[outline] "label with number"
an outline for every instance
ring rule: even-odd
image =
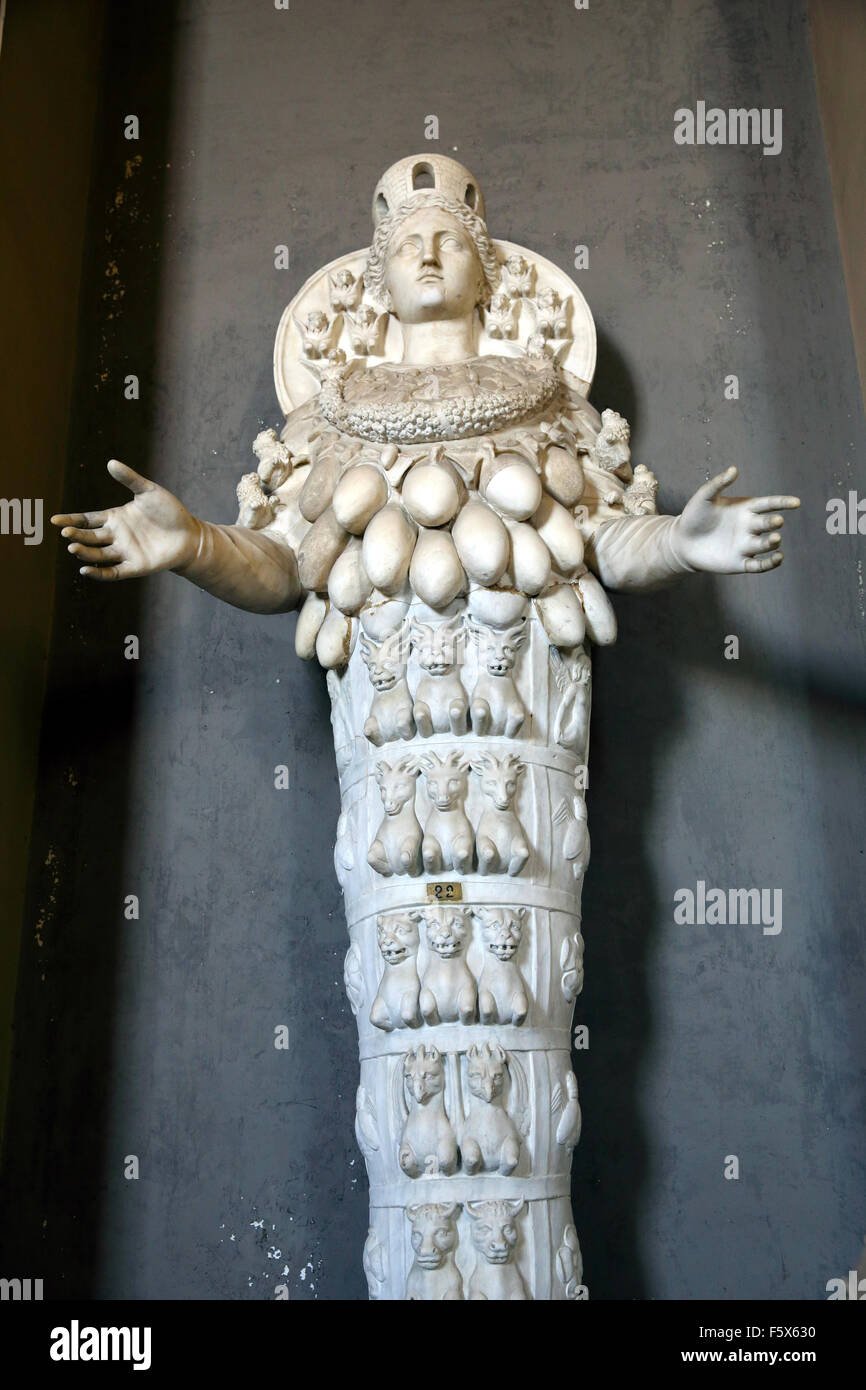
[[[427,900],[456,902],[463,901],[462,884],[458,882],[428,882],[426,886]]]

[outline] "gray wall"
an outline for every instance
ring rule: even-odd
[[[208,519],[233,520],[233,492],[258,426],[278,420],[270,367],[273,332],[287,298],[323,262],[367,242],[370,191],[388,162],[422,147],[424,115],[440,116],[440,149],[468,163],[486,190],[490,228],[569,267],[576,242],[591,248],[580,282],[597,317],[601,348],[594,400],[631,418],[634,453],[661,476],[663,508],[674,511],[709,473],[737,461],[745,490],[799,492],[805,505],[789,526],[783,571],[763,578],[695,578],[660,595],[618,599],[620,644],[597,656],[590,801],[594,856],[584,893],[587,982],[576,1017],[590,1026],[591,1049],[577,1058],[585,1120],[573,1186],[592,1298],[823,1298],[826,1281],[856,1265],[866,1227],[864,1081],[862,539],[826,535],[825,500],[863,479],[864,427],[802,5],[705,0],[571,4],[294,0],[288,13],[256,0],[215,7],[198,1],[113,18],[86,270],[91,317],[84,327],[66,503],[93,507],[121,497],[102,469],[112,453],[157,478]],[[226,608],[170,575],[126,588],[88,585],[62,555],[22,970],[8,1152],[5,1272],[45,1277],[47,1296],[266,1298],[284,1275],[293,1298],[362,1299],[366,1185],[352,1133],[356,1033],[341,985],[345,933],[330,854],[338,803],[323,678],[293,657],[293,617],[254,617]],[[675,146],[673,109],[697,101],[784,108],[784,151]],[[674,926],[673,892],[702,878],[719,887],[781,887],[784,930]],[[142,401],[122,400],[125,372],[141,374]],[[272,789],[277,762],[291,765],[293,794]],[[142,116],[139,145],[121,139],[122,117]],[[273,270],[273,247],[291,245],[291,272]],[[140,634],[141,660],[123,660],[125,634]],[[723,400],[723,376],[739,374],[741,400]],[[273,1027],[290,1025],[291,1051],[274,1051]],[[127,893],[141,895],[141,920],[123,920]],[[139,1155],[141,1179],[123,1179],[126,1154]],[[723,1179],[727,1154],[740,1156],[740,1180]],[[740,636],[739,662],[722,657],[730,633]]]
[[[862,392],[866,395],[866,258],[862,253],[862,231],[866,213],[866,86],[860,77],[866,64],[866,7],[858,0],[809,0],[807,9],[820,112],[830,171],[839,236]]]

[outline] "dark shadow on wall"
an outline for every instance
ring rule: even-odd
[[[575,1023],[588,1026],[590,1049],[573,1053],[585,1123],[574,1157],[571,1197],[584,1260],[584,1278],[594,1299],[646,1299],[653,1296],[641,1255],[652,1155],[647,1137],[645,1079],[651,1075],[662,1022],[657,1016],[652,991],[661,922],[672,920],[673,903],[662,902],[654,869],[654,846],[648,835],[657,788],[672,747],[684,728],[682,694],[697,673],[723,681],[728,689],[753,690],[762,703],[771,692],[791,726],[813,725],[816,749],[826,743],[831,730],[835,765],[856,765],[866,744],[866,680],[848,667],[823,665],[788,639],[788,658],[784,632],[775,651],[731,613],[725,585],[773,583],[773,578],[691,576],[653,594],[613,596],[620,624],[616,646],[593,651],[593,718],[590,742],[588,805],[593,854],[581,894],[587,983],[576,1004]],[[844,1010],[851,1057],[862,1057],[866,1046],[866,1016],[858,1003],[857,942],[858,904],[851,901],[851,869],[844,837],[820,834],[803,851],[825,857],[836,896],[826,904],[827,921],[835,923],[829,950],[814,965],[826,991],[828,1020]],[[592,398],[600,404],[611,402],[636,425],[636,395],[624,361],[602,332]],[[821,1041],[803,1038],[803,1057],[814,1072],[815,1115],[827,1104],[866,1110],[866,1082],[859,1071],[858,1102],[831,1097],[822,1091]],[[802,513],[789,521],[786,545],[801,567],[812,564],[808,517]],[[717,639],[711,649],[707,637],[736,631],[741,641],[738,661],[721,663]],[[773,806],[773,783],[755,787],[740,767],[743,797],[761,795]],[[687,496],[665,496],[665,511],[680,512]],[[857,1255],[857,1214],[852,1212],[851,1264]],[[825,819],[816,806],[816,832]]]
[[[654,1022],[649,976],[660,906],[652,866],[652,848],[646,837],[658,770],[677,731],[680,707],[676,669],[664,655],[674,589],[662,597],[615,595],[621,633],[614,648],[593,651],[593,718],[590,739],[588,806],[593,857],[582,888],[586,985],[576,1004],[575,1024],[587,1025],[590,1045],[573,1056],[586,1123],[574,1157],[572,1200],[584,1261],[584,1277],[593,1299],[646,1298],[650,1293],[640,1256],[639,1235],[650,1157],[642,1110],[641,1079],[652,1049]],[[593,395],[596,402],[613,402],[637,429],[637,396],[625,361],[601,330]],[[611,1026],[611,1020],[627,1021],[627,1026]]]
[[[105,1163],[121,1163],[123,1155],[106,1155],[108,1079],[112,1073],[119,936],[132,925],[124,920],[124,843],[130,807],[129,746],[136,719],[136,662],[124,659],[125,637],[138,632],[142,594],[137,584],[100,584],[83,578],[53,528],[46,528],[57,571],[55,615],[43,718],[24,933],[18,984],[2,1202],[2,1269],[45,1279],[45,1298],[88,1298],[95,1287],[101,1248],[107,1237],[101,1218]],[[111,4],[106,19],[103,73],[94,147],[65,495],[46,499],[46,514],[116,505],[130,496],[104,472],[106,460],[118,452],[145,474],[154,452],[152,393],[146,373],[155,356],[164,200],[166,134],[169,128],[174,4],[163,3],[142,22],[138,6]],[[125,118],[135,113],[147,135],[140,142],[124,137]],[[139,375],[140,399],[127,401],[123,392],[126,373]]]
[[[790,579],[795,585],[795,607],[786,636],[798,659],[774,658],[747,637],[738,667],[738,680],[772,685],[783,700],[792,701],[815,763],[809,827],[802,852],[810,857],[822,885],[801,925],[812,945],[811,974],[816,1017],[801,1041],[802,1088],[808,1099],[808,1126],[862,1147],[852,1132],[866,1114],[866,1011],[863,1007],[863,899],[866,883],[862,844],[864,836],[863,776],[866,771],[866,704],[860,536],[830,536],[826,530],[827,500],[842,491],[837,481],[846,475],[862,496],[862,473],[852,461],[861,457],[866,424],[827,157],[805,3],[791,4],[784,28],[774,30],[764,9],[746,15],[716,0],[742,91],[764,94],[754,102],[782,112],[782,152],[792,185],[805,191],[801,203],[785,210],[775,195],[774,157],[760,159],[761,180],[750,209],[761,259],[752,306],[770,351],[771,374],[766,396],[775,448],[772,471],[781,491],[799,494],[802,506],[782,537]],[[843,1249],[820,1240],[817,1247],[830,1268],[857,1263],[866,1227],[866,1195],[861,1184],[858,1200],[847,1203],[839,1226]],[[833,340],[800,332],[807,315],[835,322]],[[817,423],[814,451],[792,425],[807,411]],[[824,1163],[839,1161],[829,1144]],[[767,73],[765,55],[775,49],[775,59]],[[780,1141],[776,1158],[781,1166],[786,1154]],[[775,274],[777,256],[785,274]],[[784,62],[790,51],[799,61]]]
[[[593,855],[583,888],[586,984],[576,1006],[575,1023],[588,1025],[590,1048],[573,1054],[585,1122],[573,1167],[572,1198],[590,1294],[595,1299],[646,1299],[653,1295],[640,1257],[651,1157],[646,1136],[644,1078],[650,1072],[658,1030],[651,985],[655,955],[660,946],[658,922],[672,919],[673,903],[662,903],[653,869],[653,845],[647,836],[658,778],[682,723],[681,691],[698,670],[721,677],[718,663],[709,663],[703,632],[730,632],[721,581],[702,576],[652,596],[615,596],[621,634],[613,650],[595,650],[588,802]],[[777,694],[791,720],[811,720],[824,731],[831,728],[840,759],[856,762],[866,744],[866,688],[853,682],[838,681],[806,663],[795,665],[768,655],[739,624],[742,657],[723,679]],[[859,900],[850,901],[850,868],[842,853],[844,846],[824,836],[803,851],[830,856],[829,882],[838,886],[838,896],[826,905],[827,922],[833,922],[833,944],[825,959],[815,959],[815,976],[826,976],[827,1019],[835,1019],[843,1008],[850,1055],[862,1058],[866,1045],[866,1015],[858,1007],[859,973],[849,982],[846,973],[856,966]],[[820,1086],[820,1042],[803,1038],[804,1055],[817,1072],[813,1100],[815,1117],[829,1104],[861,1114],[866,1106],[866,1082],[859,1071],[859,1099],[833,1097]],[[857,1259],[858,1215],[851,1213],[851,1259]],[[802,928],[820,930],[826,925],[805,921]],[[772,787],[761,790],[772,805]],[[743,795],[752,794],[744,774]]]
[[[644,1086],[663,1027],[652,998],[655,959],[661,944],[657,923],[671,920],[672,904],[661,902],[647,830],[661,773],[684,720],[682,693],[697,673],[778,701],[788,728],[812,728],[821,797],[812,810],[813,836],[802,851],[821,863],[828,889],[822,920],[799,923],[822,944],[813,962],[815,996],[824,996],[828,1033],[803,1037],[800,1057],[813,1125],[829,1109],[837,1126],[866,1105],[862,1068],[852,1076],[852,1095],[829,1094],[822,1051],[842,1036],[850,1058],[863,1057],[866,1021],[859,993],[858,894],[852,895],[850,840],[830,782],[834,769],[858,766],[866,740],[866,685],[857,671],[856,636],[845,631],[845,613],[826,610],[829,593],[843,582],[837,568],[847,539],[827,542],[823,521],[831,468],[825,459],[821,478],[793,439],[791,401],[809,393],[844,455],[845,440],[830,414],[852,408],[838,399],[840,382],[848,379],[854,401],[851,439],[861,437],[862,420],[854,373],[839,371],[842,349],[828,363],[822,340],[811,350],[797,341],[797,329],[822,299],[841,292],[826,170],[805,134],[819,129],[801,110],[814,104],[814,92],[798,84],[805,33],[799,5],[790,7],[785,46],[772,43],[770,16],[717,2],[714,8],[725,31],[729,89],[745,105],[783,106],[791,132],[785,154],[810,198],[791,220],[775,192],[773,159],[761,166],[758,180],[749,154],[726,165],[725,193],[748,232],[744,254],[725,263],[733,284],[745,268],[759,267],[748,314],[771,350],[761,405],[770,407],[773,491],[800,493],[804,507],[785,527],[786,575],[800,601],[768,652],[766,639],[745,629],[726,598],[729,584],[773,584],[773,579],[689,578],[662,592],[643,596],[614,595],[621,633],[613,651],[595,651],[588,807],[593,853],[583,892],[586,982],[574,1019],[589,1026],[590,1050],[573,1054],[586,1124],[574,1160],[572,1196],[591,1298],[640,1299],[652,1296],[641,1254],[652,1156],[648,1146]],[[598,367],[591,398],[625,413],[639,439],[635,392],[621,357],[600,332]],[[835,623],[852,645],[824,662],[798,636]],[[722,672],[717,649],[710,653],[706,635],[734,632],[740,637],[740,659]],[[745,799],[761,796],[773,807],[772,777],[757,763],[754,785],[743,766],[736,769]],[[718,471],[734,460],[740,465],[743,493],[755,488],[753,458],[720,455]],[[851,1213],[850,1264],[857,1260],[863,1214]],[[789,289],[800,256],[810,281],[800,296]],[[687,496],[664,496],[664,511],[679,511]],[[719,76],[709,54],[696,67]],[[816,160],[827,189],[815,188]],[[836,318],[848,318],[841,297]]]

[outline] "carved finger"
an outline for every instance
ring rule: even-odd
[[[68,514],[55,514],[50,519],[52,524],[59,527],[72,527],[95,526],[102,524],[107,520],[108,512],[104,510],[84,513]]]
[[[108,545],[114,538],[109,528],[105,526],[95,529],[82,529],[68,525],[62,531],[62,536],[67,539],[89,545],[96,545],[101,546]]]
[[[79,573],[88,578],[100,580],[116,580],[130,577],[131,566],[123,563],[117,565],[93,566],[84,566],[80,568]]]
[[[155,490],[155,484],[137,473],[119,460],[113,459],[107,463],[107,470],[113,478],[120,482],[136,495]]]
[[[782,495],[774,495],[750,499],[750,510],[755,513],[763,513],[771,511],[799,509],[800,499],[794,496]]]
[[[710,502],[714,501],[721,491],[732,483],[738,475],[738,469],[732,465],[722,473],[716,476],[697,489],[695,497]]]
[[[775,549],[781,542],[781,533],[774,532],[760,540],[756,539],[748,543],[744,551],[744,555],[748,557],[771,551]]]
[[[763,572],[776,567],[783,561],[783,551],[774,551],[773,553],[759,557],[746,559],[744,567],[745,572]]]
[[[87,546],[75,543],[67,546],[69,553],[83,560],[96,564],[108,564],[121,563],[124,557],[122,552],[117,547],[111,546],[100,547],[96,546]]]
[[[784,519],[781,514],[770,515],[762,514],[752,516],[751,521],[750,530],[752,534],[759,535],[782,527],[784,523]]]

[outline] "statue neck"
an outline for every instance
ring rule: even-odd
[[[437,365],[464,361],[477,355],[477,347],[474,314],[465,318],[428,321],[417,323],[401,323],[404,347],[402,361],[406,365]]]

